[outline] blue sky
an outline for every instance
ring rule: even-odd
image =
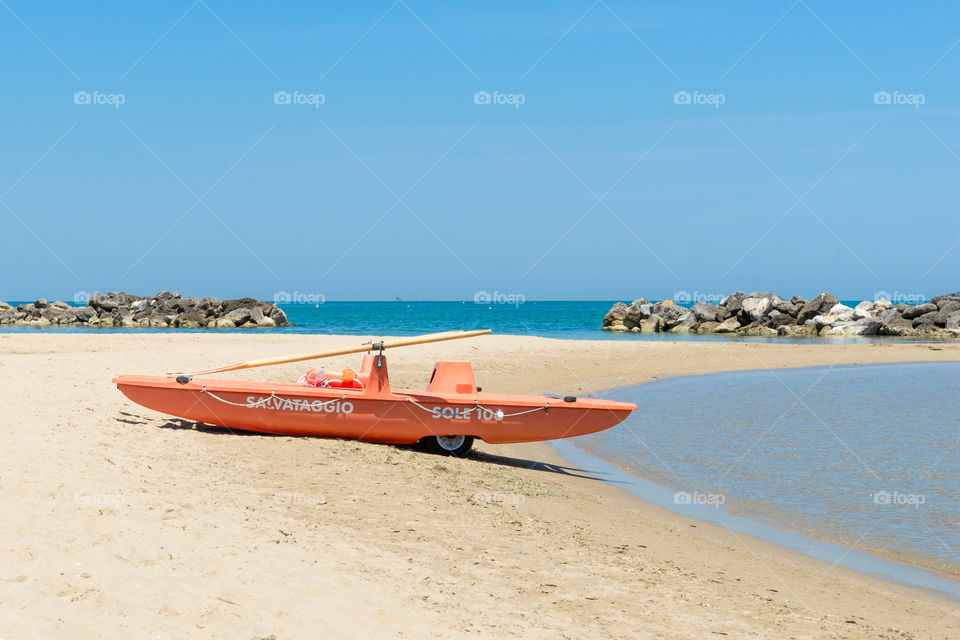
[[[334,299],[469,299],[478,291],[518,293],[529,299],[633,299],[760,289],[811,296],[826,288],[845,298],[871,297],[878,291],[931,295],[960,289],[960,43],[960,7],[950,2],[660,2],[442,3],[413,0],[374,2],[102,2],[95,5],[5,0],[0,5],[0,223],[4,260],[0,299],[69,298],[82,291],[180,289],[184,294],[265,297],[284,290]]]

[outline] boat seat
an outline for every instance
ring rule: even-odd
[[[467,394],[476,392],[477,388],[472,366],[469,361],[437,361],[435,365],[426,390],[439,393],[454,393]]]

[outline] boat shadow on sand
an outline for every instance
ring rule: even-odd
[[[600,471],[567,466],[522,458],[500,455],[474,450],[465,456],[469,459],[489,464],[525,469],[593,480],[603,481],[615,484],[619,481],[604,477],[610,475]],[[268,438],[288,437],[249,431],[245,431],[177,418],[169,418],[156,426],[161,429],[196,431],[215,435]],[[115,421],[131,425],[150,425],[152,420],[136,414],[122,411]],[[408,445],[376,444],[375,446],[393,447],[432,455],[418,444]]]

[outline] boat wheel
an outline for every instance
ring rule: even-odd
[[[448,435],[444,436],[430,436],[422,439],[421,441],[431,453],[442,455],[461,457],[465,456],[473,446],[474,440],[474,436],[454,435]]]

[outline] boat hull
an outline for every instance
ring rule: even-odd
[[[475,436],[489,443],[512,443],[548,440],[588,434],[615,426],[637,408],[634,404],[582,397],[573,402],[546,396],[523,396],[479,393],[463,394],[392,390],[374,385],[366,390],[313,388],[296,385],[227,380],[193,380],[182,385],[172,378],[156,376],[119,376],[113,380],[125,395],[135,403],[168,415],[227,428],[281,435],[346,438],[372,442],[409,444],[428,436],[455,435]],[[505,416],[498,421],[498,410]]]

